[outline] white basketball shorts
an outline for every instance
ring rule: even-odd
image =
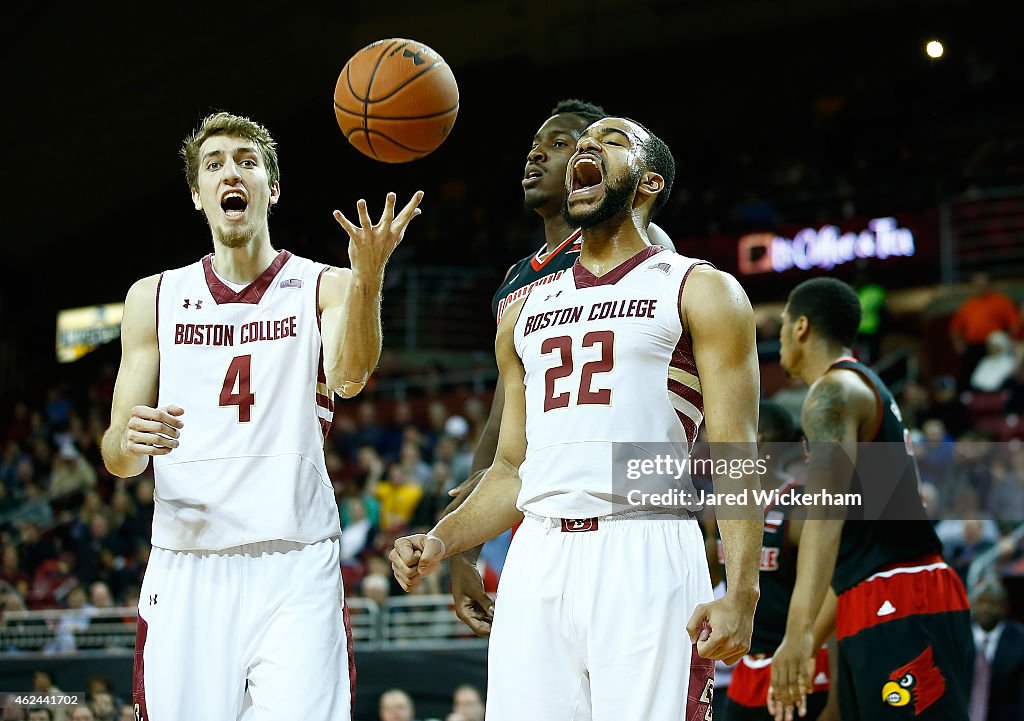
[[[351,716],[353,664],[341,575],[339,539],[333,538],[311,544],[280,541],[254,543],[218,551],[174,551],[153,547],[141,590],[133,688],[136,717],[142,721],[236,720],[245,712],[246,721],[280,721],[287,718],[308,721],[349,721]]]
[[[488,721],[700,721],[711,718],[714,663],[698,656],[685,628],[696,605],[714,600],[700,526],[695,519],[616,517],[569,521],[542,519],[528,514],[512,543],[499,584],[489,649],[486,717]]]

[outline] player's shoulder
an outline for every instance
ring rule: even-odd
[[[126,303],[128,303],[151,300],[155,300],[159,286],[163,277],[163,273],[158,273],[140,279],[134,282],[129,288],[126,299]]]
[[[831,368],[810,385],[802,410],[802,415],[823,411],[851,417],[858,417],[864,413],[872,412],[876,403],[876,391],[862,374],[853,369],[840,367]]]

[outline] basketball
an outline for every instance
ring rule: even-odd
[[[441,145],[451,130],[459,109],[459,92],[452,70],[439,54],[424,44],[408,39],[392,38],[374,42],[355,53],[342,69],[334,93],[335,117],[346,138],[357,150],[376,160],[389,163],[404,163],[424,157]]]

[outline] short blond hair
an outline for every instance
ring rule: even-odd
[[[271,186],[280,179],[280,173],[275,141],[265,127],[245,117],[225,112],[217,112],[205,117],[198,126],[186,139],[181,150],[181,155],[185,163],[185,168],[188,185],[191,190],[197,190],[201,146],[208,138],[218,135],[242,137],[254,143],[262,158],[267,171],[268,182]]]

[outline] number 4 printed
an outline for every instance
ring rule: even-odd
[[[225,376],[219,399],[219,405],[223,407],[233,405],[237,406],[238,421],[244,423],[251,422],[251,408],[255,403],[255,396],[251,389],[250,383],[251,373],[251,354],[233,358]]]

